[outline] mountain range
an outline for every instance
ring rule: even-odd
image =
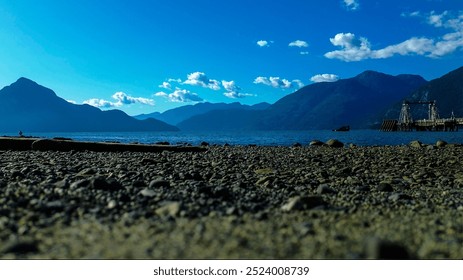
[[[12,84],[0,90],[0,131],[5,132],[15,132],[19,131],[32,132],[98,132],[121,131],[158,131],[162,130],[173,131],[179,130],[176,127],[154,119],[140,120],[136,120],[120,110],[114,110],[104,111],[86,104],[78,105],[70,103],[56,95],[52,90],[42,86],[26,78],[21,78]]]
[[[103,111],[89,105],[80,105],[72,104],[57,96],[53,91],[25,78],[21,78],[14,83],[0,90],[0,131],[5,132],[23,131],[36,132],[60,132],[135,131],[216,130],[296,130],[331,129],[346,125],[356,128],[377,128],[383,119],[398,119],[402,101],[436,100],[441,117],[448,117],[453,111],[456,116],[463,116],[463,66],[441,77],[428,82],[420,76],[405,74],[394,76],[372,71],[366,71],[354,77],[333,82],[314,83],[282,98],[273,104],[262,103],[251,106],[238,103],[201,103],[179,107],[162,113],[155,113],[131,117],[119,110]],[[427,107],[417,106],[412,112],[417,118],[427,113]]]
[[[377,120],[377,112],[392,104],[426,82],[421,76],[413,75],[402,75],[394,76],[372,71],[366,71],[354,77],[330,83],[328,82],[312,84],[284,97],[271,106],[259,119],[256,127],[263,129],[287,129],[291,130],[310,129],[330,129],[345,125],[349,125],[354,128],[370,128]]]
[[[267,109],[271,104],[264,102],[253,105],[243,105],[239,102],[227,103],[215,103],[204,102],[191,105],[183,106],[166,111],[162,113],[156,112],[149,114],[143,114],[134,116],[134,118],[142,120],[152,118],[160,120],[172,125],[176,125],[192,117],[208,113],[212,111],[229,110],[241,110],[245,111],[252,110],[262,110]]]
[[[355,77],[334,82],[322,82],[306,86],[293,93],[282,98],[266,109],[258,111],[245,111],[227,110],[213,111],[198,115],[176,124],[182,130],[294,130],[331,129],[346,125],[356,128],[369,128],[374,126],[382,120],[382,116],[378,116],[378,112],[387,108],[400,100],[413,90],[427,82],[421,76],[413,75],[402,75],[394,76],[372,71],[366,71]]]

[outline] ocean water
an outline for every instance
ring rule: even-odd
[[[183,131],[175,132],[124,132],[84,133],[80,132],[70,133],[24,133],[27,135],[50,138],[57,137],[64,137],[79,141],[91,141],[102,142],[115,141],[123,143],[131,143],[135,142],[149,144],[166,141],[172,144],[181,144],[188,143],[194,145],[198,145],[204,141],[212,145],[215,144],[222,145],[226,144],[235,145],[247,145],[252,144],[264,146],[289,146],[295,143],[306,145],[313,140],[319,140],[324,142],[330,139],[337,139],[346,144],[352,143],[359,146],[392,145],[403,145],[408,143],[413,140],[418,140],[426,144],[433,144],[438,140],[443,140],[449,143],[463,143],[463,131],[455,132],[383,132],[376,130],[352,130],[348,132],[335,132],[327,130],[315,130],[311,131],[220,131],[198,132],[187,132]],[[18,134],[12,133],[3,135],[15,136]]]

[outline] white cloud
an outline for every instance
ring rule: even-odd
[[[86,104],[96,107],[101,108],[103,108],[120,107],[124,105],[127,105],[137,103],[153,106],[155,105],[155,104],[154,100],[140,97],[133,97],[128,95],[123,92],[117,92],[111,96],[111,97],[117,101],[113,102],[102,99],[99,99],[95,98],[84,101],[83,103]]]
[[[172,83],[182,83],[182,80],[180,79],[169,78],[169,79],[166,80],[168,81],[165,81],[160,85],[157,87],[169,90],[172,90]]]
[[[414,37],[395,45],[388,46],[384,48],[379,50],[371,51],[371,58],[388,58],[398,54],[403,56],[413,54],[423,55],[431,53],[435,47],[433,39],[423,38],[418,38]]]
[[[260,47],[269,47],[269,42],[265,40],[259,40],[258,42],[257,40],[257,45]]]
[[[421,15],[420,11],[413,11],[415,12],[412,12],[408,13],[404,12],[400,15],[403,17],[417,17]]]
[[[249,96],[254,96],[251,94],[245,93],[241,93],[241,89],[242,90],[239,86],[236,85],[235,81],[228,81],[222,80],[222,85],[226,91],[224,94],[226,97],[235,99],[236,98],[243,98]]]
[[[140,97],[133,97],[128,95],[123,92],[117,92],[111,96],[113,99],[117,100],[116,104],[118,104],[115,106],[121,107],[119,106],[137,103],[154,106],[154,100]]]
[[[307,55],[310,53],[306,51],[301,51],[300,54],[303,55]]]
[[[339,76],[338,76],[334,74],[318,74],[311,77],[310,80],[315,83],[324,82],[335,82],[335,81],[339,80]]]
[[[164,92],[158,92],[154,94],[154,96],[163,97],[168,97],[168,94]]]
[[[441,14],[436,14],[435,11],[432,11],[428,17],[427,20],[429,24],[434,26],[437,27],[441,27],[444,25],[445,17],[448,15],[448,11],[445,11]]]
[[[117,106],[115,104],[115,103],[102,99],[92,98],[94,99],[91,99],[83,101],[83,104],[87,104],[93,106],[93,107],[104,108],[109,108]]]
[[[337,33],[334,38],[330,38],[331,43],[335,46],[338,46],[342,48],[341,50],[332,51],[325,54],[325,57],[332,59],[339,59],[345,61],[359,61],[370,57],[371,53],[370,45],[367,39],[363,38],[357,39],[355,34],[349,33]]]
[[[359,7],[360,6],[358,0],[343,0],[345,7],[350,10],[357,10]]]
[[[258,76],[254,81],[255,84],[262,84],[276,88],[286,89],[293,88],[299,88],[303,86],[305,85],[299,80],[294,80],[290,81],[286,79],[283,79],[279,77],[266,77]]]
[[[220,82],[216,80],[210,79],[207,77],[205,73],[201,72],[195,72],[187,75],[187,80],[182,83],[185,84],[196,86],[201,86],[207,88],[209,88],[215,90],[220,90]]]
[[[228,81],[222,80],[222,85],[226,91],[233,91],[237,92],[241,91],[241,89],[240,87],[236,85],[235,81]]]
[[[185,89],[175,88],[177,89],[173,92],[169,94],[164,92],[158,92],[154,94],[155,96],[162,97],[169,99],[169,101],[174,102],[183,102],[181,103],[188,102],[196,102],[203,101],[203,99],[197,95],[197,94]]]
[[[172,86],[171,85],[169,82],[164,82],[160,85],[159,86],[160,88],[169,89],[171,89]]]
[[[308,47],[308,43],[304,41],[300,40],[297,40],[292,42],[287,46],[294,47],[304,48]]]
[[[360,61],[366,59],[382,59],[391,57],[395,55],[419,55],[434,58],[438,58],[452,53],[463,48],[463,11],[460,11],[458,16],[452,16],[450,12],[445,11],[438,15],[434,11],[426,15],[422,15],[426,18],[427,23],[437,28],[445,28],[453,31],[446,34],[439,38],[413,37],[397,44],[390,45],[378,50],[372,50],[367,39],[362,37],[358,38],[353,33],[339,33],[329,40],[334,45],[342,49],[326,53],[325,57],[333,59],[337,59],[345,61]],[[414,12],[409,15],[421,16],[421,12]]]

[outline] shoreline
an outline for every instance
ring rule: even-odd
[[[455,145],[413,147],[408,146],[393,146],[340,148],[319,147],[210,146],[203,152],[162,152],[14,151],[0,151],[0,208],[0,258],[83,259],[284,259],[463,259],[463,167],[460,160],[463,147]]]
[[[123,132],[117,133],[113,132],[97,133],[37,133],[32,135],[40,138],[53,139],[54,137],[72,139],[76,141],[124,143],[127,144],[133,143],[148,144],[166,143],[183,146],[187,145],[200,146],[202,142],[207,142],[211,145],[217,145],[222,146],[227,144],[234,146],[258,145],[261,146],[291,146],[294,144],[299,143],[304,146],[309,144],[311,140],[317,139],[325,142],[330,139],[337,139],[346,144],[346,145],[353,144],[360,146],[406,145],[412,141],[417,139],[426,144],[434,144],[439,140],[443,140],[449,143],[462,143],[463,136],[462,131],[456,132],[383,132],[376,130],[352,130],[349,132],[333,132],[330,130],[314,130],[310,131],[215,131],[193,132],[184,131],[178,132],[165,132],[153,133],[137,132],[133,133]]]

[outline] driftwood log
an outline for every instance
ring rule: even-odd
[[[75,141],[67,139],[50,139],[38,138],[16,137],[0,137],[0,150],[7,150],[24,151],[28,150],[47,151],[61,151],[65,152],[70,151],[83,151],[106,152],[160,152],[164,151],[181,152],[202,152],[207,150],[207,147],[191,146],[163,145],[137,144],[109,143],[97,142],[87,142]]]

